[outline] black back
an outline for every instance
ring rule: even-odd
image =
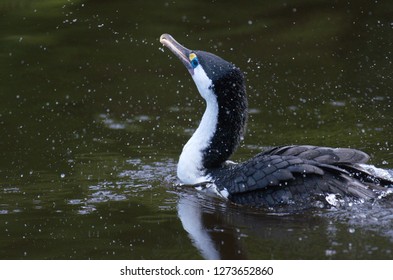
[[[273,148],[259,154],[243,163],[213,170],[210,170],[210,175],[220,191],[226,189],[229,194],[229,199],[236,203],[259,207],[284,207],[285,211],[298,210],[313,207],[329,207],[332,205],[325,199],[328,195],[333,194],[338,195],[342,207],[353,201],[376,199],[385,192],[387,187],[393,187],[393,181],[371,174],[358,163],[366,163],[369,157],[363,152],[353,149],[308,146],[285,146]]]

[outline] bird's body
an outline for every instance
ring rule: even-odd
[[[352,149],[334,149],[326,147],[306,146],[285,146],[269,149],[242,163],[209,171],[210,176],[216,187],[222,193],[224,189],[229,199],[236,203],[259,207],[277,208],[284,205],[294,210],[312,207],[326,207],[344,205],[358,201],[363,201],[374,199],[383,194],[387,190],[382,186],[392,184],[392,182],[372,174],[367,170],[364,164],[368,159],[367,155],[360,151]]]
[[[206,109],[198,128],[184,147],[179,160],[177,174],[182,183],[202,186],[236,203],[259,207],[270,207],[291,206],[295,209],[302,209],[315,206],[320,207],[348,202],[374,199],[385,193],[388,187],[393,185],[393,174],[388,171],[365,165],[370,157],[363,152],[355,149],[306,146],[284,146],[269,149],[242,163],[237,164],[227,161],[238,146],[243,136],[247,118],[247,100],[243,73],[234,65],[211,53],[200,51],[192,51],[182,46],[169,35],[163,34],[160,39],[183,63],[190,72],[199,92],[206,102]]]

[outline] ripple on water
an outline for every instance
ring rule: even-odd
[[[8,194],[11,193],[20,193],[20,189],[17,187],[7,187],[9,188],[5,188],[4,187],[3,192]]]
[[[88,186],[86,196],[82,198],[72,198],[67,201],[68,205],[78,206],[77,211],[80,214],[88,214],[96,211],[96,206],[101,203],[124,201],[133,201],[137,198],[139,204],[148,193],[151,197],[153,186],[157,186],[157,182],[166,185],[171,186],[175,180],[174,173],[177,164],[171,159],[160,162],[145,163],[140,159],[130,159],[126,161],[125,168],[116,175],[115,181],[104,181]],[[158,207],[162,210],[173,210],[175,202],[164,199]]]
[[[132,129],[130,130],[136,129],[135,124],[137,123],[141,123],[150,121],[151,119],[149,116],[145,115],[139,115],[135,116],[132,118],[124,120],[118,120],[106,114],[99,114],[98,117],[98,121],[100,122],[106,127],[113,130],[119,130]]]
[[[82,206],[77,212],[79,214],[83,215],[90,214],[96,211],[96,208],[92,205],[84,205],[86,206]]]
[[[393,241],[393,193],[389,193],[384,197],[379,199],[371,203],[367,202],[354,204],[344,208],[334,208],[327,212],[323,212],[322,216],[324,216],[336,222],[345,222],[349,227],[348,231],[351,233],[355,233],[357,229],[370,230],[387,237]]]

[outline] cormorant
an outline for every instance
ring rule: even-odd
[[[248,106],[244,76],[240,69],[214,54],[203,51],[186,49],[167,33],[160,36],[160,42],[175,54],[189,71],[201,96],[206,100],[206,108],[199,126],[184,147],[178,162],[177,175],[182,183],[198,186],[205,191],[210,191],[235,203],[253,206],[270,208],[289,207],[295,209],[303,209],[311,207],[326,207],[343,205],[350,203],[375,199],[384,195],[393,184],[393,172],[364,164],[370,159],[367,154],[356,149],[323,147],[303,145],[280,146],[263,151],[247,161],[237,164],[227,160],[235,151],[243,135],[247,119],[247,110]]]

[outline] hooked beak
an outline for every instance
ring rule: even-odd
[[[185,66],[187,68],[191,75],[193,75],[194,71],[194,70],[189,59],[189,56],[192,51],[186,48],[177,42],[171,35],[167,34],[162,34],[160,37],[160,42],[176,55],[181,61]]]

